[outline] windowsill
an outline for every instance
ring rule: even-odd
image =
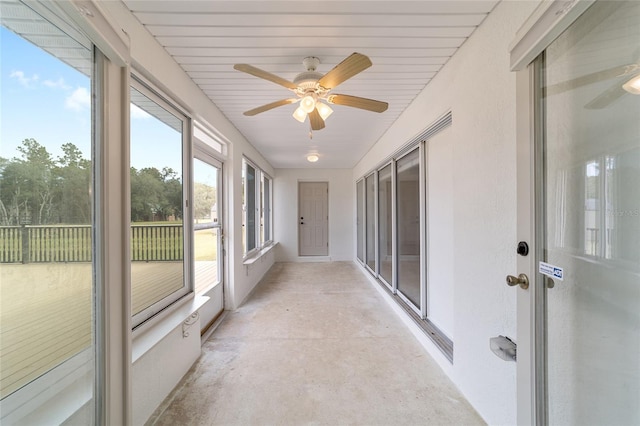
[[[190,296],[185,297],[183,301],[179,301],[173,306],[167,308],[156,316],[156,318],[152,318],[150,323],[144,324],[133,330],[132,356],[132,363],[134,363],[159,343],[165,337],[172,331],[184,323],[189,317],[197,312],[209,299],[209,297],[199,295],[193,296],[193,292]],[[199,335],[200,330],[196,330]]]
[[[257,251],[251,254],[243,260],[243,265],[247,266],[251,265],[257,261],[260,260],[276,246],[279,242],[273,242],[268,245]]]

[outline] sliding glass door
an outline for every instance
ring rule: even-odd
[[[376,211],[375,207],[376,203],[375,178],[375,174],[373,173],[365,178],[366,202],[366,265],[372,272],[376,273]]]
[[[393,260],[393,248],[392,197],[392,165],[389,164],[378,171],[378,237],[379,259],[379,276],[390,288],[393,284],[393,272],[392,268]]]
[[[90,424],[94,422],[96,378],[96,332],[98,321],[96,310],[100,303],[97,248],[100,244],[97,226],[95,198],[99,190],[94,158],[100,151],[93,122],[94,100],[100,98],[92,91],[100,86],[93,74],[94,62],[93,44],[76,30],[39,5],[14,1],[2,3],[0,13],[1,73],[0,140],[0,361],[0,424],[62,423],[73,414],[76,424]]]
[[[546,383],[539,385],[546,390],[548,424],[599,424],[640,425],[640,64],[640,2],[595,2],[581,17],[547,48],[540,61],[542,78],[540,84],[542,174],[539,227],[540,260],[556,269],[551,273],[541,267],[537,280],[545,289],[537,303],[545,305],[544,335],[546,346]]]
[[[420,149],[416,148],[412,151],[397,161],[396,168],[397,217],[398,259],[398,270],[397,289],[400,294],[409,301],[411,306],[420,312],[421,308],[421,278],[420,274],[421,256],[420,195]]]
[[[364,212],[365,208],[364,203],[364,180],[362,179],[357,182],[356,187],[356,195],[357,199],[356,204],[356,208],[357,212],[356,217],[356,235],[357,233],[356,240],[357,246],[356,253],[357,257],[360,261],[364,263],[364,222],[365,224],[364,216]]]

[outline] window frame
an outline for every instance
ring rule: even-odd
[[[193,270],[193,210],[190,202],[192,191],[192,170],[191,165],[193,156],[192,141],[192,119],[181,109],[152,84],[133,69],[130,76],[129,93],[132,87],[182,122],[182,169],[181,173],[182,185],[182,197],[183,271],[183,286],[179,289],[160,299],[137,313],[131,312],[132,330],[135,330],[175,303],[190,295],[194,295]],[[131,211],[131,182],[127,180],[128,191],[127,195],[128,205],[127,212]],[[130,232],[126,239],[128,246],[132,245]],[[130,166],[131,139],[127,152]],[[131,219],[129,215],[126,222],[131,230]],[[128,260],[129,268],[131,264],[131,255]],[[127,98],[130,105],[131,100]]]
[[[260,194],[261,198],[261,226],[263,229],[261,232],[261,246],[263,247],[269,245],[273,240],[273,223],[272,219],[273,187],[273,180],[269,175],[262,171],[261,190]],[[264,185],[266,181],[269,185]]]
[[[273,243],[273,179],[263,170],[252,161],[243,155],[242,162],[241,176],[242,184],[242,227],[244,231],[244,235],[242,238],[242,248],[243,260],[251,257]],[[247,191],[247,167],[249,166],[255,171],[254,182],[254,202],[255,207],[253,210],[255,215],[254,220],[254,234],[255,246],[248,251],[249,234],[248,231],[249,216],[248,205],[246,197]],[[268,207],[263,206],[264,196],[264,180],[266,179],[270,182],[269,189]],[[270,236],[263,235],[264,223],[269,222]],[[265,219],[265,210],[268,216]]]

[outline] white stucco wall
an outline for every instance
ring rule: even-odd
[[[489,350],[489,338],[501,334],[516,338],[516,292],[504,284],[504,276],[516,272],[516,192],[515,169],[516,154],[515,131],[515,75],[509,71],[509,44],[524,21],[536,7],[537,1],[505,1],[500,3],[485,21],[355,168],[352,178],[353,188],[356,180],[450,109],[453,114],[453,123],[446,138],[451,141],[452,234],[451,249],[454,265],[451,280],[453,287],[453,324],[454,362],[450,367],[442,363],[442,357],[435,348],[429,348],[461,391],[489,424],[516,424],[516,364],[500,360]]]
[[[353,201],[355,197],[355,186],[352,182],[352,172],[348,169],[310,169],[276,169],[274,181],[274,233],[275,241],[279,242],[276,253],[276,260],[281,262],[322,260],[343,261],[353,259],[354,242],[351,237],[354,231],[353,218],[356,214]],[[298,185],[300,181],[313,182],[329,182],[329,256],[316,259],[312,257],[298,257]]]
[[[132,390],[133,402],[132,425],[143,426],[149,418],[170,392],[180,381],[185,374],[200,355],[200,323],[199,319],[185,332],[181,323],[170,331],[150,350],[133,362],[132,371]],[[167,359],[167,355],[173,358]]]
[[[454,275],[454,252],[453,177],[455,173],[455,167],[452,160],[453,146],[453,133],[449,127],[428,141],[426,148],[427,154],[428,210],[427,221],[429,230],[427,251],[428,259],[427,271],[428,277],[427,311],[429,320],[433,322],[444,334],[454,341],[454,290],[455,286]]]

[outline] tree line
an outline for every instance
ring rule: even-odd
[[[56,158],[42,145],[33,138],[23,140],[17,150],[20,155],[11,159],[0,158],[0,226],[12,226],[24,224],[40,225],[55,224],[90,224],[92,212],[91,180],[92,172],[91,161],[83,157],[82,151],[72,143],[66,143],[61,146],[63,155]],[[182,220],[182,183],[179,174],[167,167],[160,169],[149,167],[138,169],[130,167],[131,189],[131,218],[132,222]]]

